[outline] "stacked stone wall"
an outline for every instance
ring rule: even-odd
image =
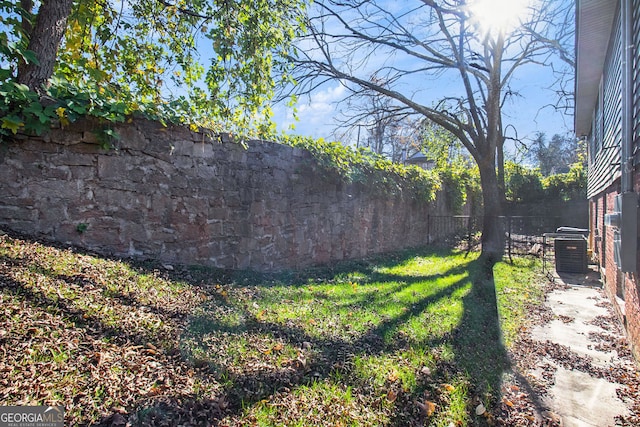
[[[430,203],[405,196],[388,196],[361,185],[345,184],[323,171],[307,151],[279,144],[261,141],[248,141],[245,147],[178,127],[164,127],[154,122],[137,120],[114,127],[119,136],[115,149],[103,149],[94,137],[98,124],[83,122],[62,130],[55,130],[40,138],[30,138],[0,146],[0,225],[13,230],[117,256],[153,258],[169,263],[198,264],[223,268],[265,271],[295,269],[424,245],[436,237],[427,224],[427,215],[448,215],[443,202]]]

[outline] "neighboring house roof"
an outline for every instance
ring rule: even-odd
[[[406,163],[414,164],[415,163],[423,163],[428,161],[426,155],[421,152],[417,152],[411,156],[406,159]]]
[[[424,153],[419,152],[409,157],[405,160],[405,164],[417,165],[425,169],[432,169],[435,165],[435,161],[428,159]]]
[[[576,76],[575,131],[577,136],[586,136],[590,131],[593,114],[598,96],[600,83],[614,18],[618,0],[578,0],[576,7]]]

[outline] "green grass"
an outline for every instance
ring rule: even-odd
[[[499,310],[503,335],[507,346],[512,345],[521,328],[526,327],[526,320],[529,306],[541,304],[544,297],[544,291],[539,284],[543,280],[539,275],[541,264],[539,260],[530,258],[514,258],[513,264],[499,263],[494,269]],[[538,272],[538,276],[533,272]]]
[[[476,254],[445,250],[428,250],[296,273],[260,275],[247,272],[230,274],[205,268],[163,270],[154,264],[135,265],[6,237],[0,240],[0,296],[5,307],[0,312],[0,327],[7,343],[7,363],[12,381],[20,380],[24,388],[0,392],[0,405],[63,402],[74,423],[89,425],[116,408],[144,423],[161,413],[168,423],[170,414],[193,414],[199,408],[225,425],[293,426],[324,425],[363,426],[427,424],[437,426],[485,425],[489,420],[475,415],[475,406],[481,401],[490,409],[498,403],[502,375],[510,369],[506,351],[526,324],[528,306],[542,302],[538,261],[526,259],[495,265],[493,278],[483,275]],[[40,372],[36,383],[28,373],[35,369]]]
[[[495,269],[495,281],[481,280],[476,255],[450,251],[428,251],[391,260],[342,266],[339,271],[320,270],[301,276],[282,279],[253,279],[254,283],[227,287],[222,298],[213,300],[194,317],[188,338],[189,342],[210,343],[198,346],[199,358],[205,357],[214,371],[224,372],[232,385],[235,376],[260,363],[267,377],[277,376],[283,367],[298,369],[279,385],[289,385],[293,376],[295,394],[291,404],[277,404],[279,394],[240,394],[246,411],[230,419],[241,422],[255,422],[259,425],[278,425],[285,419],[289,425],[297,425],[301,413],[314,419],[317,400],[309,385],[317,391],[319,379],[324,394],[345,386],[358,396],[367,411],[367,423],[354,415],[361,425],[401,425],[422,416],[415,402],[426,399],[438,404],[428,420],[435,425],[465,425],[485,422],[474,415],[475,401],[496,402],[502,374],[509,368],[504,343],[511,343],[526,320],[526,306],[541,302],[542,292],[536,285],[534,270],[539,269],[537,261],[516,258],[513,264],[499,263]],[[318,421],[317,425],[352,425],[337,414],[325,415],[325,423]],[[454,387],[443,393],[442,383]],[[334,403],[338,411],[348,403]],[[304,367],[294,362],[300,359],[305,361]],[[336,399],[341,400],[342,392],[336,391]],[[279,352],[268,352],[276,344]]]

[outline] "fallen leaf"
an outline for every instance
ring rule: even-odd
[[[389,402],[394,402],[397,398],[398,394],[395,390],[391,389],[389,389],[386,397]]]
[[[421,371],[420,369],[421,374],[426,375],[424,376],[429,376],[431,375],[431,371],[430,368],[426,367],[422,367]]]
[[[393,382],[397,381],[399,377],[398,376],[397,372],[394,370],[391,372],[390,372],[387,378],[388,381]]]
[[[455,390],[455,387],[452,385],[447,383],[443,383],[445,384],[442,384],[442,388],[448,392],[451,392]]]
[[[428,417],[431,417],[435,411],[437,405],[433,402],[426,399],[424,403],[416,401],[416,405],[420,408],[421,412]]]
[[[151,387],[151,389],[147,392],[147,396],[156,396],[162,393],[162,389],[159,387],[155,385]]]
[[[272,349],[274,352],[279,351],[281,351],[283,349],[283,345],[282,343],[278,343],[274,345]]]
[[[481,403],[476,407],[475,411],[476,415],[482,415],[486,413],[486,409],[484,405]]]
[[[505,398],[503,398],[503,403],[508,406],[511,407],[515,406],[514,405],[513,402],[512,402],[509,400]]]
[[[426,412],[427,416],[430,416],[434,414],[436,408],[436,404],[433,402],[429,401],[425,401]]]

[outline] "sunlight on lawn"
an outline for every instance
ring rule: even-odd
[[[498,385],[482,378],[474,378],[472,373],[493,371],[487,378],[499,378],[505,368],[502,342],[484,343],[468,353],[475,355],[476,361],[461,355],[469,337],[480,340],[492,323],[491,317],[478,312],[471,293],[477,254],[443,252],[422,254],[383,264],[359,264],[331,275],[263,284],[228,289],[228,296],[203,309],[196,323],[205,321],[213,326],[209,332],[202,330],[191,337],[190,342],[200,342],[201,357],[234,382],[233,375],[240,375],[245,382],[247,371],[262,370],[253,380],[260,382],[268,378],[273,382],[271,391],[238,393],[244,401],[245,412],[230,418],[230,423],[256,422],[260,425],[342,425],[365,425],[402,424],[411,420],[430,418],[433,425],[467,424],[473,404],[479,399],[490,402]],[[528,280],[533,265],[501,264],[496,268],[500,297],[506,309],[521,308],[527,299],[511,289],[513,279]],[[508,321],[515,326],[521,324],[523,317],[512,318],[508,313]],[[435,409],[425,412],[424,402],[433,403]],[[494,300],[493,320],[498,324]],[[323,400],[327,405],[318,405],[318,399]],[[222,326],[233,324],[233,330]]]
[[[178,423],[190,417],[213,420],[222,425],[363,426],[428,424],[438,426],[477,424],[488,421],[474,412],[480,401],[490,410],[499,405],[501,376],[509,369],[504,342],[511,343],[526,322],[527,305],[540,302],[542,292],[536,284],[537,261],[516,258],[513,264],[501,263],[495,267],[495,281],[480,280],[477,255],[445,250],[413,252],[380,259],[274,276],[238,272],[231,277],[220,271],[181,268],[169,273],[151,265],[135,265],[6,237],[0,239],[0,330],[5,352],[4,371],[0,370],[0,380],[18,382],[23,386],[0,390],[0,404],[64,404],[71,424],[91,425],[109,414],[124,414],[136,423],[153,424],[158,420]]]

